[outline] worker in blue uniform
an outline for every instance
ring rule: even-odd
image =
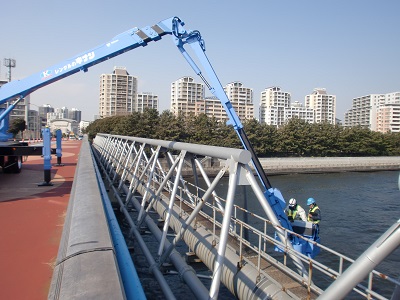
[[[309,209],[307,221],[311,222],[319,226],[319,224],[321,220],[321,212],[314,198],[308,198],[307,202],[307,206],[309,206]]]

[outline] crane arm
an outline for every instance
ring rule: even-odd
[[[238,116],[226,94],[205,52],[205,44],[201,36],[199,31],[178,31],[179,27],[178,24],[182,22],[176,17],[172,19],[173,25],[172,33],[177,47],[194,71],[203,81],[213,95],[219,99],[228,116],[228,120],[227,124],[233,126],[244,148],[250,152],[252,156],[252,162],[259,179],[265,189],[264,194],[279,221],[281,225],[290,230],[293,229],[284,212],[285,202],[281,193],[272,187],[256,154],[246,134],[242,124]],[[204,70],[203,73],[200,68],[185,49],[186,44],[190,46]]]
[[[98,46],[82,53],[21,80],[12,81],[0,87],[0,104],[15,99],[19,99],[6,110],[0,114],[0,122],[8,115],[18,101],[38,89],[69,76],[81,71],[86,72],[90,67],[131,50],[141,46],[143,47],[152,41],[158,41],[165,35],[172,35],[176,45],[181,53],[195,72],[205,83],[209,89],[221,102],[228,116],[228,124],[232,125],[237,133],[245,149],[251,152],[253,165],[261,182],[265,189],[264,193],[266,197],[282,225],[291,230],[291,226],[283,210],[285,203],[281,194],[275,192],[270,183],[245,132],[242,124],[224,90],[205,53],[205,45],[198,30],[191,31],[184,28],[184,23],[177,17],[171,17],[151,26],[140,28],[135,27],[116,36],[104,44]],[[186,44],[190,45],[204,69],[204,73],[208,76],[210,83],[208,82],[203,73],[184,48]]]
[[[120,34],[114,37],[106,43],[79,54],[71,58],[50,67],[21,80],[12,81],[0,87],[0,104],[16,98],[21,98],[25,97],[34,91],[45,86],[81,71],[86,72],[90,67],[133,49],[141,46],[145,46],[150,42],[160,40],[163,35],[171,34],[172,30],[172,18],[160,21],[157,25],[140,28],[135,27]]]

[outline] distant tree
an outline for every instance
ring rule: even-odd
[[[104,133],[108,134],[113,133],[113,131],[120,120],[121,116],[113,116],[111,117],[107,117],[99,119],[96,120],[89,125],[86,129],[86,131],[88,135],[89,140],[93,140],[97,133]]]
[[[206,114],[202,113],[198,115],[190,115],[187,121],[186,132],[188,132],[190,136],[189,142],[192,143],[209,145],[213,144],[215,136],[215,132],[217,127],[216,120],[213,118],[209,118]]]
[[[155,109],[151,109],[148,108],[144,109],[143,113],[139,113],[135,116],[137,116],[138,125],[136,129],[136,137],[140,137],[145,138],[154,139],[156,135],[157,127],[158,129],[159,118],[159,114],[157,110]]]
[[[253,119],[244,121],[244,128],[247,136],[252,145],[253,148],[256,154],[261,157],[273,156],[276,151],[277,139],[277,130],[275,126],[268,125],[264,123],[262,124],[253,118]]]
[[[184,142],[185,137],[182,129],[185,123],[183,115],[175,116],[170,110],[164,110],[160,115],[155,137],[156,139],[173,141]]]
[[[8,132],[12,134],[14,138],[19,132],[23,132],[26,128],[26,123],[24,119],[20,118],[16,118],[10,122]]]
[[[341,138],[341,143],[343,151],[343,156],[363,156],[376,155],[376,152],[371,144],[376,143],[372,139],[373,135],[370,129],[360,126],[349,128],[345,128],[342,133]]]
[[[279,140],[278,143],[277,148],[279,152],[287,156],[307,156],[312,150],[312,144],[311,146],[312,137],[310,133],[310,124],[304,120],[297,118],[292,118],[283,126],[278,129]]]
[[[260,123],[255,119],[247,120],[243,122],[244,129],[258,157],[285,156],[319,157],[324,156],[367,156],[400,155],[400,133],[385,133],[373,132],[367,128],[359,127],[347,128],[327,123],[319,123],[311,124],[301,119],[293,118],[284,125],[279,127]],[[99,133],[112,134],[182,142],[203,144],[233,148],[244,148],[236,132],[231,125],[226,124],[204,114],[196,115],[184,115],[181,111],[177,116],[167,110],[159,114],[155,109],[147,109],[143,113],[135,112],[129,115],[108,117],[94,121],[85,130],[91,140]],[[24,126],[19,127],[15,122],[8,131],[16,135],[19,131],[24,130]]]
[[[394,132],[388,132],[383,135],[383,138],[385,142],[385,144],[387,148],[388,155],[400,156],[400,132],[392,133]]]
[[[137,128],[137,120],[139,119],[132,115],[126,115],[124,116],[119,116],[116,120],[115,122],[111,133],[113,134],[125,136],[135,136],[135,128]]]
[[[321,157],[322,156],[336,156],[340,155],[341,150],[339,144],[340,135],[342,130],[339,126],[325,122],[323,123],[318,123],[310,124],[309,145],[308,155],[311,156]]]

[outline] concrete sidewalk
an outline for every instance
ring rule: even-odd
[[[51,280],[53,273],[53,265],[57,256],[66,211],[69,199],[77,161],[82,141],[62,141],[63,152],[62,161],[63,166],[56,166],[57,158],[53,155],[52,160],[51,180],[52,186],[37,186],[44,181],[43,158],[39,156],[32,156],[24,163],[21,174],[0,174],[0,238],[1,242],[0,259],[0,299],[15,299],[24,300],[47,299]]]

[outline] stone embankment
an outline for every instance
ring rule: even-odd
[[[323,173],[361,171],[372,171],[395,170],[400,170],[400,156],[393,157],[389,157],[329,157],[293,158],[263,158],[259,159],[264,169],[267,174],[277,174],[300,173]]]
[[[293,158],[259,158],[260,162],[267,175],[276,175],[298,173],[324,173],[347,172],[366,172],[379,171],[400,170],[400,156],[394,157],[329,157]],[[216,159],[210,160],[205,160],[202,164],[205,170],[209,176],[214,176],[220,171],[220,162]],[[193,169],[188,165],[186,165],[183,170],[183,176],[193,176]]]

